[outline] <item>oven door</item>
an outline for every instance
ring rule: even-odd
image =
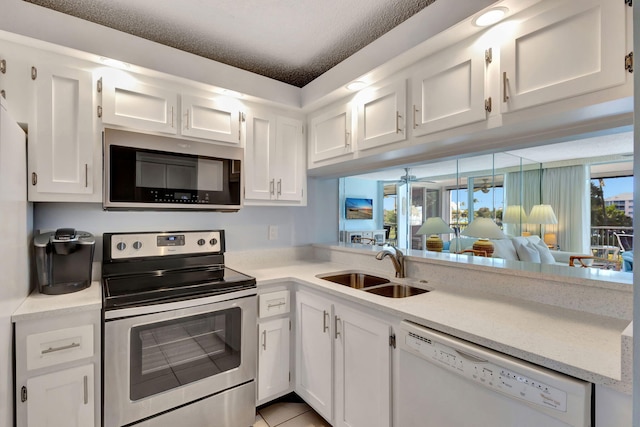
[[[251,296],[237,299],[162,312],[105,321],[104,366],[104,427],[119,427],[239,386],[255,379],[257,345],[255,338],[256,312],[256,296]]]

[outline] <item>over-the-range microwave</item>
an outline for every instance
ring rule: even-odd
[[[241,167],[243,155],[242,148],[127,131],[106,128],[103,135],[104,155],[104,176],[103,209],[108,210],[201,210],[236,211],[242,207],[242,180]]]

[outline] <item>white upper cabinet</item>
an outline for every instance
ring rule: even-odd
[[[276,115],[267,111],[251,110],[247,113],[246,126],[245,173],[245,201],[265,201],[294,202],[298,205],[306,200],[304,192],[306,188],[306,171],[304,161],[305,154],[301,121],[296,119]]]
[[[406,103],[406,79],[371,92],[365,92],[357,97],[358,126],[357,139],[357,146],[358,150],[381,146],[400,141],[406,140],[407,136]]]
[[[128,75],[127,78],[103,78],[102,87],[102,123],[116,125],[134,129],[160,132],[170,134],[177,134],[178,95],[176,91],[169,90],[145,84],[136,79],[133,75]]]
[[[310,142],[309,140],[310,154],[310,162],[316,162],[341,156],[353,152],[352,135],[352,105],[349,103],[334,107],[311,119]]]
[[[304,155],[305,153],[303,135],[303,126],[302,121],[286,117],[278,116],[276,122],[275,154],[274,158],[276,165],[273,171],[273,176],[275,180],[275,191],[277,200],[292,201],[301,201],[304,197],[304,191],[306,187],[306,171],[304,161]]]
[[[466,41],[427,58],[421,63],[411,78],[413,111],[411,119],[413,136],[420,136],[484,120],[488,117],[485,108],[485,80],[486,70],[484,49],[472,41]]]
[[[87,71],[51,64],[35,67],[32,72],[36,89],[36,99],[35,114],[28,144],[29,194],[29,201],[101,201],[101,161],[100,138],[96,128],[96,121],[94,97],[95,89],[92,73]]]
[[[627,72],[624,68],[626,51],[626,13],[632,11],[623,1],[601,0],[584,0],[576,2],[563,2],[560,6],[526,20],[515,27],[515,33],[505,41],[501,54],[502,112],[508,112],[588,93],[625,83]]]
[[[239,144],[240,142],[240,125],[242,118],[240,110],[235,99],[225,97],[207,98],[183,94],[181,100],[182,101],[181,110],[182,126],[181,131],[182,135],[225,142]]]

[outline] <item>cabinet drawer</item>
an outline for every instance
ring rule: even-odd
[[[290,298],[288,289],[283,291],[277,291],[259,295],[259,317],[263,318],[280,314],[288,313],[290,309]]]
[[[62,363],[81,359],[93,356],[94,352],[94,342],[93,325],[90,324],[81,326],[28,335],[26,338],[27,356],[27,370],[37,369]]]

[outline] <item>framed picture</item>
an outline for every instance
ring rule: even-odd
[[[365,198],[346,198],[345,205],[345,215],[346,219],[373,219],[373,200]]]

